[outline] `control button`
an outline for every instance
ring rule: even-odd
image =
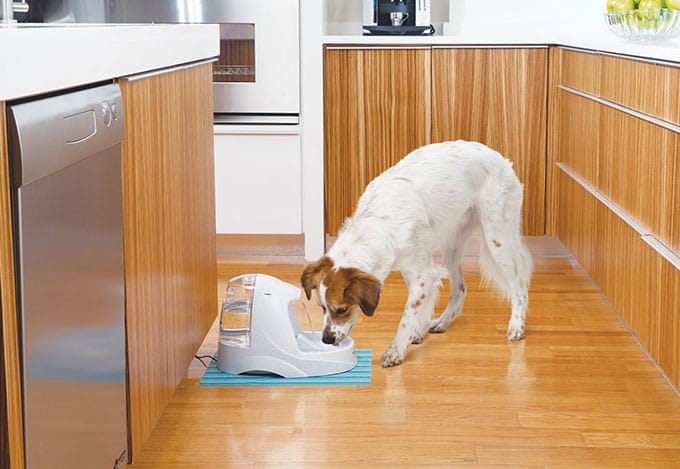
[[[104,101],[101,104],[101,115],[103,120],[106,127],[110,127],[112,122],[112,114],[110,106],[108,102]]]

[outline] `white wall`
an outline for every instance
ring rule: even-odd
[[[479,33],[479,29],[503,27],[503,28],[520,27],[530,25],[541,30],[549,30],[553,28],[600,28],[603,23],[602,14],[605,10],[605,0],[523,0],[519,1],[499,0],[432,0],[432,23],[450,23],[445,28],[447,34],[457,34],[474,32]],[[324,22],[327,26],[326,34],[349,32],[360,33],[362,0],[325,0]],[[347,26],[352,23],[354,27]]]
[[[463,32],[468,32],[467,28],[489,27],[493,25],[504,25],[504,27],[530,25],[543,29],[558,27],[584,28],[595,25],[599,26],[603,23],[602,14],[605,10],[605,0],[524,0],[520,1],[492,0],[481,1],[477,0],[450,0],[450,22],[457,26]]]
[[[363,0],[324,0],[325,4],[324,18],[325,30],[325,34],[361,34]],[[430,0],[431,4],[431,22],[436,25],[447,22],[449,17],[449,0]]]
[[[362,8],[363,0],[325,0],[325,21],[329,23],[358,22],[362,22]],[[448,20],[449,12],[449,0],[431,0],[431,6],[432,10],[431,15],[432,22],[444,22]]]

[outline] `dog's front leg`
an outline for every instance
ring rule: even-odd
[[[404,360],[408,347],[412,343],[421,343],[428,332],[438,291],[439,277],[435,269],[425,274],[412,274],[404,273],[404,278],[409,290],[408,299],[395,336],[386,352],[381,356],[381,366],[389,367],[401,364]]]

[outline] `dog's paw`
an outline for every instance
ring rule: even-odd
[[[524,337],[524,328],[523,326],[521,327],[509,327],[507,330],[507,338],[509,341],[513,341],[522,340]]]
[[[430,321],[429,330],[430,333],[443,333],[447,331],[452,323],[461,315],[461,312],[459,311],[449,317],[448,310],[449,312],[448,306],[447,309],[437,318]]]
[[[437,320],[433,320],[430,325],[429,332],[432,333],[443,333],[447,331],[448,329],[449,324],[445,324]]]
[[[400,353],[397,347],[390,346],[387,350],[382,356],[380,362],[382,367],[386,367],[384,368],[395,366],[400,364],[404,361],[405,353]]]
[[[427,334],[427,332],[420,335],[415,335],[411,337],[411,344],[416,344],[414,345],[422,344]]]

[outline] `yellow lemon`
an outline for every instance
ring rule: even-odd
[[[606,11],[610,13],[616,11],[615,8],[619,0],[607,0],[606,5]]]
[[[664,0],[640,0],[638,7],[639,10],[648,10],[653,9],[664,8],[665,4]]]
[[[634,0],[617,0],[613,2],[612,9],[611,11],[616,12],[621,12],[635,9],[635,7]]]

